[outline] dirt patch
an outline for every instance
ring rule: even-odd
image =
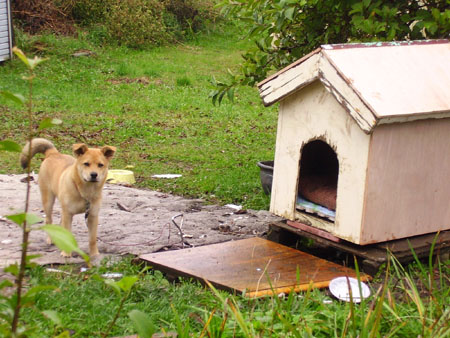
[[[151,81],[148,77],[144,76],[136,78],[121,77],[123,78],[110,79],[108,81],[114,85],[121,84],[127,84],[136,83],[144,85],[148,85],[150,84],[161,85],[163,84],[162,80],[158,79]]]
[[[197,246],[257,236],[264,236],[268,230],[268,224],[281,219],[266,211],[253,210],[239,211],[227,206],[205,205],[202,200],[194,200],[157,192],[110,184],[105,184],[98,234],[98,243],[101,256],[130,254],[135,255],[182,248],[180,234],[172,221],[172,217],[183,214],[174,220],[178,225],[182,224],[185,246]],[[26,184],[21,182],[25,175],[0,175],[0,189],[2,197],[0,207],[0,269],[19,260],[21,247],[21,232],[18,226],[6,219],[5,215],[21,212],[24,208]],[[31,231],[29,253],[43,255],[34,261],[40,264],[74,263],[82,260],[76,257],[67,260],[61,257],[57,247],[46,244],[46,235],[42,230]],[[84,222],[84,214],[74,216],[72,229],[81,249],[88,253],[87,238],[87,228]],[[30,212],[44,217],[37,183],[33,180],[31,187]],[[60,223],[60,207],[57,201],[54,210],[54,223]]]

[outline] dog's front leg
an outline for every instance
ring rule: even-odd
[[[87,221],[88,230],[89,236],[89,244],[90,256],[91,258],[95,256],[99,255],[99,253],[97,245],[97,240],[98,218],[98,212],[95,211],[97,210],[91,210],[88,216]]]
[[[61,221],[61,226],[67,230],[71,232],[71,228],[73,216],[74,215],[64,210],[64,208],[63,207]],[[71,257],[71,254],[64,251],[62,251],[61,254],[61,256],[66,257]]]

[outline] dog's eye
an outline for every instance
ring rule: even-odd
[[[104,164],[100,163],[98,165],[99,169],[100,168],[104,166]]]
[[[82,164],[85,165],[83,166],[89,167],[90,163],[89,165],[89,162],[86,162]]]

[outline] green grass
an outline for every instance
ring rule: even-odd
[[[189,44],[158,48],[148,51],[139,51],[117,47],[98,48],[81,39],[62,38],[49,35],[35,38],[25,43],[30,57],[37,46],[41,56],[48,57],[48,61],[38,67],[34,88],[36,118],[53,117],[63,120],[63,126],[45,131],[43,136],[54,142],[59,151],[69,153],[73,143],[85,142],[91,145],[115,145],[118,149],[112,168],[123,168],[128,165],[134,166],[138,186],[191,197],[199,197],[215,203],[237,203],[251,208],[268,209],[268,198],[263,195],[259,180],[257,161],[272,159],[274,151],[277,113],[276,108],[263,108],[256,88],[241,88],[234,104],[225,101],[221,106],[214,106],[208,96],[212,89],[211,78],[224,78],[228,68],[237,70],[241,52],[249,42],[237,39],[236,27],[224,31],[203,35]],[[21,112],[0,99],[0,133],[2,139],[11,139],[24,143],[26,122]],[[21,93],[26,93],[26,83],[20,78],[25,69],[17,59],[0,66],[0,88]],[[20,173],[15,155],[0,153],[0,173]],[[171,181],[151,179],[152,174],[181,173],[181,178]],[[71,55],[78,49],[88,49],[94,52],[93,56],[76,58]]]
[[[439,267],[440,271],[427,275],[428,268],[419,263],[405,269],[393,259],[386,279],[380,276],[372,286],[372,296],[360,304],[354,305],[334,299],[324,291],[314,290],[282,297],[268,297],[260,299],[249,299],[201,286],[196,282],[186,280],[176,283],[169,282],[160,272],[151,270],[141,275],[127,299],[117,322],[109,336],[122,336],[136,333],[133,325],[126,314],[132,310],[140,310],[148,315],[158,330],[177,331],[182,338],[181,332],[185,330],[193,337],[199,337],[202,331],[207,329],[214,338],[223,330],[223,337],[433,337],[449,337],[450,330],[446,322],[450,319],[449,264],[430,265],[435,268]],[[23,320],[36,329],[35,337],[48,337],[64,328],[71,331],[74,337],[98,337],[105,331],[118,309],[120,299],[113,290],[96,276],[109,272],[119,272],[126,276],[137,275],[142,267],[132,264],[130,259],[124,259],[116,263],[107,262],[82,274],[76,266],[60,267],[65,271],[70,271],[71,275],[46,271],[43,267],[30,270],[29,285],[50,285],[57,289],[41,292],[36,299],[36,306],[24,310]],[[42,311],[50,309],[57,312],[61,319],[61,326],[56,329],[53,323],[42,315]],[[433,276],[438,280],[434,286],[421,279]]]

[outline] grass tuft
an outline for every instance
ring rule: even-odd
[[[177,86],[183,87],[187,86],[191,86],[192,85],[191,80],[187,77],[180,77],[176,79],[176,82]]]

